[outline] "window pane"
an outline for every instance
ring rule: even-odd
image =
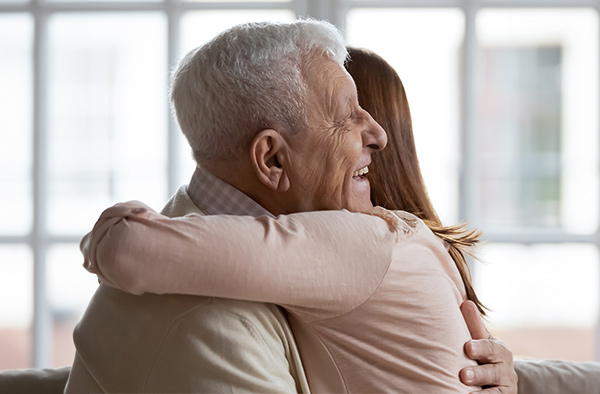
[[[596,11],[587,9],[569,10],[484,10],[477,15],[477,33],[481,47],[482,85],[480,114],[481,150],[482,161],[481,172],[482,222],[486,228],[507,229],[517,227],[542,228],[557,228],[576,233],[594,233],[598,227],[599,189],[598,155],[598,19]]]
[[[54,336],[53,367],[59,367],[72,364],[75,350],[72,338],[74,327],[81,318],[91,298],[98,286],[97,277],[87,271],[82,267],[83,259],[77,244],[60,244],[49,247],[48,256],[47,280],[49,303],[52,313]]]
[[[181,26],[181,37],[180,56],[201,45],[213,38],[226,29],[238,24],[250,22],[272,21],[277,22],[291,22],[295,20],[296,16],[292,10],[220,10],[216,11],[200,11],[188,12],[182,17]],[[187,141],[181,133],[179,142],[180,178],[180,184],[188,184],[195,167],[195,163],[192,158],[191,149]]]
[[[32,56],[33,24],[30,16],[22,14],[6,14],[0,16],[0,69],[0,118],[0,197],[0,206],[5,207],[0,213],[0,234],[25,234],[31,230],[32,222],[32,202],[31,198],[32,176]]]
[[[595,327],[598,321],[600,278],[600,263],[597,248],[593,245],[564,244],[558,245],[545,244],[532,246],[512,244],[490,244],[481,248],[477,254],[486,264],[476,263],[475,281],[478,294],[484,304],[491,309],[489,327],[492,334],[502,339],[516,356],[581,361],[591,361],[595,359]]]
[[[33,310],[33,260],[31,250],[25,245],[0,245],[0,350],[0,370],[24,368],[31,367],[32,342],[31,337]]]
[[[464,34],[464,15],[461,11],[452,9],[382,9],[359,8],[350,10],[347,15],[347,37],[349,45],[367,48],[375,51],[394,66],[404,83],[411,109],[415,139],[423,176],[433,203],[444,222],[453,224],[458,218],[459,137],[460,108],[459,73],[460,50]]]
[[[61,14],[52,16],[49,22],[49,164],[48,168],[49,206],[48,227],[52,232],[78,234],[90,229],[102,209],[119,200],[140,199],[159,209],[166,198],[166,147],[167,107],[166,27],[164,15],[148,13],[102,14]]]

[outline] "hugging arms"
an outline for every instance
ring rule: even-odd
[[[202,216],[194,215],[171,219],[158,214],[139,202],[119,204],[104,212],[92,232],[82,243],[86,267],[108,284],[136,294],[151,292],[161,294],[178,293],[276,303],[283,306],[312,330],[327,349],[348,392],[377,392],[386,391],[463,393],[477,388],[467,388],[460,382],[459,371],[475,365],[463,352],[463,345],[471,338],[459,310],[467,296],[461,278],[443,243],[414,215],[374,208],[366,215],[344,211],[323,211],[273,217]]]

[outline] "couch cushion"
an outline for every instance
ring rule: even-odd
[[[527,361],[522,360],[514,362],[515,369],[519,377],[518,388],[519,386],[518,394],[600,394],[600,363],[596,362],[573,362],[553,360]]]
[[[62,394],[70,371],[70,366],[58,369],[25,369],[0,371],[0,393],[38,394]]]

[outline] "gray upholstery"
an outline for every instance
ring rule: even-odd
[[[600,363],[596,362],[575,363],[574,362],[545,360],[535,361],[516,360],[515,369],[519,377],[519,394],[600,394]],[[58,369],[29,369],[0,371],[0,394],[62,394],[71,367],[65,367]]]
[[[524,361],[516,361],[514,365],[519,378],[519,394],[600,394],[600,363],[596,362],[583,362],[579,363],[554,360]]]
[[[5,394],[62,394],[70,371],[70,366],[58,369],[27,369],[0,371],[0,393]]]

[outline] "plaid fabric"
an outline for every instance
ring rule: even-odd
[[[188,186],[188,194],[194,203],[203,211],[210,215],[229,215],[252,216],[256,217],[265,215],[273,217],[273,215],[249,197],[231,185],[217,178],[199,167],[197,167]]]

